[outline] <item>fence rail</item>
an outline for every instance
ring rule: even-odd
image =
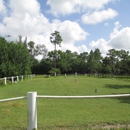
[[[28,108],[27,106],[28,110],[27,109],[28,116],[27,114],[28,120],[28,130],[38,129],[37,128],[37,105],[36,98],[67,98],[65,99],[69,98],[73,99],[77,98],[81,99],[86,98],[108,98],[121,97],[125,97],[130,96],[130,94],[125,94],[109,95],[102,95],[86,96],[55,96],[41,95],[37,95],[37,92],[29,92],[28,91],[27,96],[18,97],[6,99],[1,99],[0,102],[4,102],[16,100],[19,100],[27,98],[27,104]]]
[[[41,95],[37,95],[38,98],[82,98],[80,99],[85,98],[106,98],[119,97],[123,97],[130,96],[130,94],[119,94],[117,95],[103,95],[89,96],[53,96],[43,95],[45,96]]]
[[[21,96],[23,97],[18,97],[5,99],[0,100],[0,102],[4,102],[16,100],[26,99],[28,97],[26,96]]]
[[[126,97],[130,96],[130,94],[119,94],[115,95],[98,95],[94,96],[96,95],[90,96],[56,96],[42,95],[38,95],[35,97],[40,98],[62,98],[60,99],[64,98],[67,99],[72,98],[70,99],[74,98],[72,99],[77,98],[75,99],[89,98],[110,98],[114,97],[112,98],[117,97]],[[27,99],[27,96],[20,96],[22,97],[17,97],[5,99],[1,99],[0,102],[4,102],[16,100]]]

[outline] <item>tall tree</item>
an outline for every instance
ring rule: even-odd
[[[111,69],[110,62],[111,64],[110,59],[109,57],[108,57],[106,57],[102,59],[102,73],[105,74],[111,74]]]
[[[18,35],[19,39],[19,41],[17,42],[22,43],[27,49],[27,38],[26,36],[23,42],[22,39],[23,37],[20,35]]]
[[[0,37],[0,77],[4,77],[6,73],[7,69],[6,71],[6,63],[8,60],[8,52],[7,54],[8,47],[8,43],[5,39],[5,38]]]
[[[88,52],[82,52],[84,53],[80,53],[80,55],[79,55],[81,59],[85,61],[86,63],[88,60]]]
[[[66,50],[65,54],[66,53],[65,57],[66,59],[65,65],[66,67],[66,72],[71,72],[72,70],[72,63],[73,55],[71,51],[70,50]]]
[[[56,45],[62,46],[61,45],[62,40],[63,42],[61,35],[60,37],[60,33],[57,31],[53,32],[55,33],[51,33],[50,40],[51,43],[54,44],[55,57],[55,61],[54,66],[56,69]]]
[[[101,62],[102,58],[100,50],[97,48],[96,48],[94,52],[95,65],[95,69],[96,73],[102,72],[101,71],[101,67],[102,69]]]
[[[91,50],[89,55],[87,65],[89,74],[90,73],[95,73],[96,72],[95,67],[95,63],[94,52]]]
[[[42,55],[44,59],[47,52],[46,46],[43,44],[42,45],[40,44],[35,45],[35,42],[31,41],[27,43],[27,49],[29,52],[31,60],[31,67],[33,72],[34,72],[34,68],[36,68],[36,65],[33,63],[37,60],[36,59],[35,57],[39,55]]]
[[[119,52],[118,50],[118,55],[120,63],[119,66],[120,64],[119,68],[120,67],[119,69],[120,73],[128,74],[129,70],[129,66],[128,63],[130,59],[129,55],[129,51],[121,50]]]
[[[28,44],[28,49],[31,56],[34,57],[34,47],[35,43],[32,41],[31,40]]]
[[[116,64],[118,60],[118,51],[114,49],[109,49],[111,50],[108,50],[107,56],[108,54],[110,61],[111,71],[112,77],[115,72],[116,74]]]

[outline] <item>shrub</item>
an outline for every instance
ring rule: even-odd
[[[54,75],[56,74],[54,73],[58,74],[62,73],[61,72],[59,68],[52,68],[49,72],[49,74]]]

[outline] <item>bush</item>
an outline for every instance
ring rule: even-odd
[[[56,74],[54,73],[58,74],[62,73],[61,72],[59,68],[52,68],[49,72],[49,74],[54,75]]]

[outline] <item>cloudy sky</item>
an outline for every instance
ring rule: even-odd
[[[10,40],[18,40],[18,35],[23,35],[23,41],[26,36],[28,41],[33,41],[37,44],[44,44],[47,48],[49,52],[55,48],[50,42],[49,38],[51,33],[52,33],[56,30],[59,31],[63,39],[62,45],[59,49],[66,52],[67,48],[73,52],[75,51],[79,53],[84,52],[90,52],[90,50],[95,50],[95,48],[99,48],[102,54],[105,55],[109,49],[113,48],[116,49],[122,49],[130,51],[130,0],[0,0],[0,36],[5,37],[5,35],[11,35],[11,37],[5,39]]]

